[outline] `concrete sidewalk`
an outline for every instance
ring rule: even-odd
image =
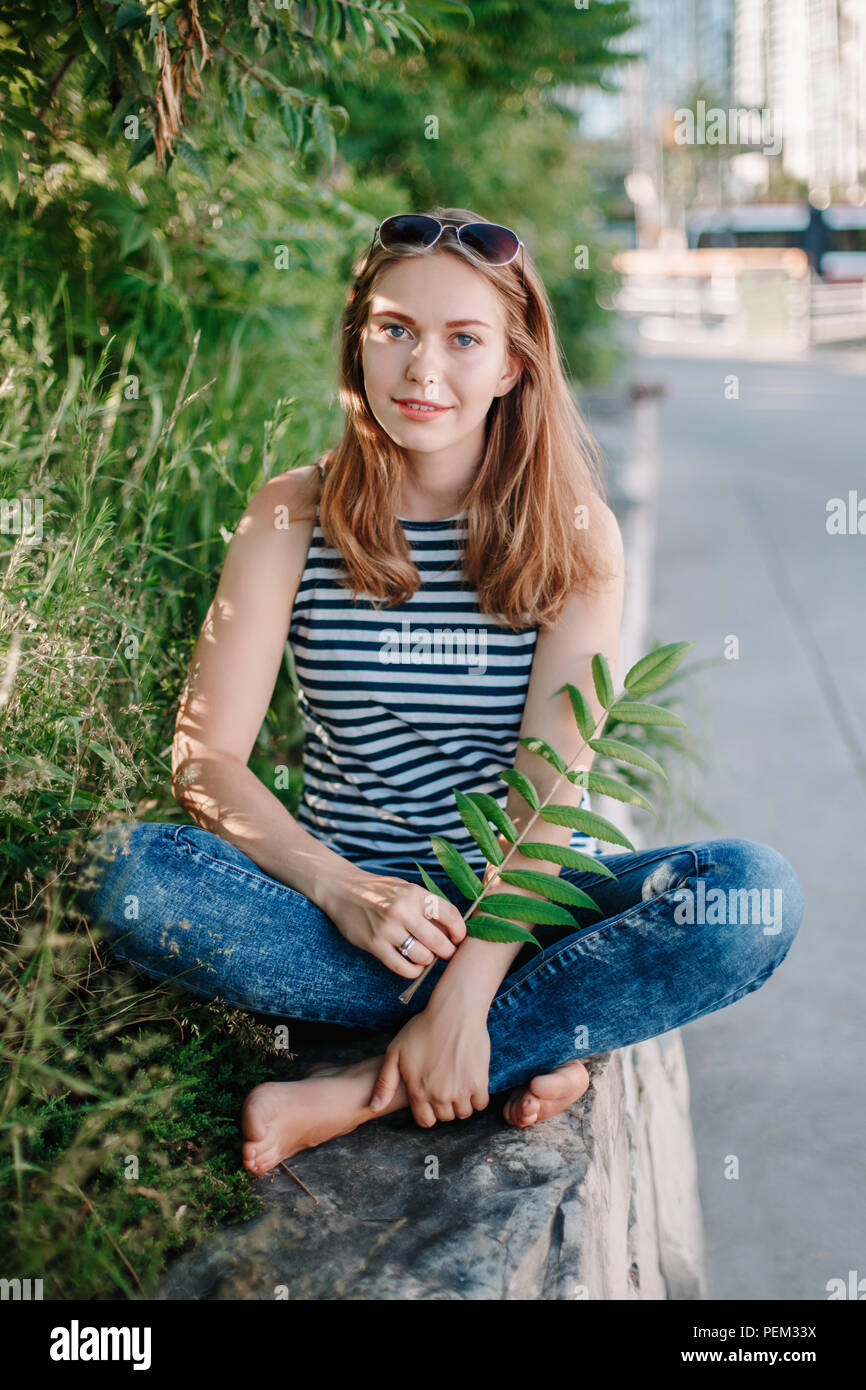
[[[825,351],[798,362],[717,361],[659,357],[637,362],[642,377],[666,380],[670,396],[659,405],[660,449],[651,632],[653,641],[698,639],[687,662],[718,662],[695,678],[682,712],[693,732],[703,734],[710,766],[705,774],[692,770],[678,788],[681,806],[691,794],[725,826],[714,831],[692,813],[681,815],[670,843],[726,835],[770,843],[791,861],[802,882],[807,907],[800,934],[778,972],[757,992],[684,1028],[707,1244],[710,1299],[825,1300],[828,1280],[866,1277],[866,1211],[861,1167],[866,1135],[862,1075],[866,938],[860,897],[866,794],[866,536],[827,534],[827,500],[866,488],[863,458],[864,355]],[[739,639],[739,660],[724,659],[726,639]],[[725,382],[736,376],[739,396],[729,399]]]

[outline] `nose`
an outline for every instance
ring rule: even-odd
[[[433,343],[421,341],[411,355],[407,373],[408,379],[430,390],[437,391],[442,380],[442,371],[438,356],[438,350]]]

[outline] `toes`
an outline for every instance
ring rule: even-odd
[[[585,1094],[589,1084],[588,1070],[578,1060],[563,1065],[552,1072],[533,1078],[527,1086],[516,1088],[510,1092],[503,1111],[503,1116],[508,1123],[521,1128],[530,1126],[540,1120],[551,1117]]]
[[[264,1154],[248,1159],[244,1157],[244,1166],[255,1176],[262,1176],[273,1168],[279,1160],[271,1154]]]
[[[515,1123],[520,1127],[526,1127],[536,1122],[540,1113],[540,1103],[533,1095],[526,1093],[514,1110]]]
[[[560,1070],[534,1078],[529,1084],[533,1094],[541,1100],[555,1100],[562,1099],[580,1089],[586,1089],[588,1083],[585,1070],[570,1066]]]
[[[558,1099],[577,1090],[586,1089],[589,1083],[588,1071],[580,1066],[569,1065],[535,1077],[528,1083],[528,1092],[540,1100]]]

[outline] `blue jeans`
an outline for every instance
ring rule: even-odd
[[[600,1054],[659,1035],[726,1006],[762,986],[785,957],[801,924],[804,895],[790,862],[767,844],[732,837],[598,857],[615,879],[563,868],[560,876],[589,893],[602,911],[569,907],[575,925],[532,927],[545,950],[524,946],[497,991],[486,1018],[491,1045],[490,1094],[518,1085],[571,1059]],[[447,963],[438,959],[407,1005],[397,999],[409,982],[345,939],[328,916],[304,894],[273,878],[229,842],[196,826],[132,821],[114,827],[91,840],[92,861],[78,881],[81,911],[109,938],[114,952],[152,977],[259,1014],[396,1033],[412,1014],[423,1010]],[[432,875],[462,912],[470,903],[441,871]],[[399,876],[420,883],[416,870]]]

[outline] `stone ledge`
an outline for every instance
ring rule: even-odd
[[[681,1037],[678,1031],[591,1059],[591,1086],[583,1100],[556,1118],[522,1132],[503,1123],[501,1096],[468,1119],[421,1129],[405,1110],[293,1158],[290,1168],[318,1200],[314,1201],[282,1168],[258,1181],[269,1210],[251,1223],[223,1229],[201,1247],[179,1258],[162,1279],[157,1299],[448,1300],[699,1299],[705,1297],[702,1232],[688,1104],[688,1083]],[[304,1065],[284,1062],[280,1075],[301,1075],[312,1060],[350,1060],[384,1049],[389,1037],[375,1035],[361,1047],[304,1047]]]

